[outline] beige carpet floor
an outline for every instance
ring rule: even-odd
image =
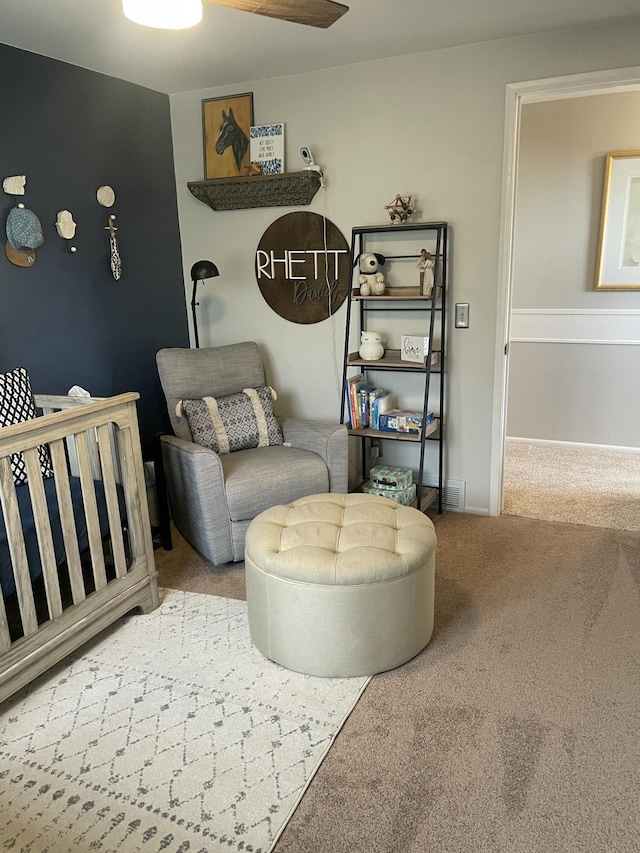
[[[507,440],[505,451],[504,486],[504,513],[512,515],[627,530],[640,530],[640,452],[555,443]]]
[[[433,639],[423,652],[403,667],[374,677],[337,738],[275,848],[275,853],[546,853],[638,852],[640,848],[640,539],[639,533],[505,516],[492,518],[449,513],[437,518],[436,623]],[[244,597],[242,566],[213,567],[202,559],[174,532],[175,550],[155,552],[162,585],[227,596]]]

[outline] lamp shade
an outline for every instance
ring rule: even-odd
[[[219,272],[218,269],[214,263],[208,260],[202,260],[195,262],[191,269],[191,281],[197,281],[219,276]]]
[[[123,9],[125,16],[134,22],[149,27],[165,29],[183,29],[191,27],[199,23],[202,19],[202,0],[123,0]]]
[[[199,304],[196,300],[196,290],[199,281],[219,276],[219,272],[217,266],[212,262],[208,260],[200,260],[193,264],[191,271],[191,279],[193,283],[193,287],[191,303],[193,323],[195,348],[199,348],[199,340],[197,322],[196,306]]]

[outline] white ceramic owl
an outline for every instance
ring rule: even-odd
[[[377,360],[382,358],[384,354],[383,340],[381,336],[378,332],[361,331],[361,343],[359,349],[359,355],[364,360]]]

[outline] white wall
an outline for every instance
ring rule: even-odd
[[[334,419],[338,416],[345,305],[334,320],[306,327],[286,322],[267,306],[258,289],[253,270],[255,248],[266,227],[288,211],[288,207],[215,213],[192,197],[185,183],[203,178],[200,99],[238,92],[253,91],[256,123],[286,122],[288,170],[298,169],[298,147],[308,144],[327,172],[327,190],[317,194],[309,209],[326,214],[349,239],[352,226],[385,222],[384,206],[398,193],[413,193],[418,199],[422,220],[448,220],[453,228],[450,248],[451,302],[470,302],[470,329],[449,331],[447,478],[466,480],[467,511],[488,512],[498,274],[505,87],[510,82],[640,64],[640,19],[617,26],[586,28],[565,33],[508,40],[355,65],[291,77],[250,82],[234,87],[215,88],[172,96],[171,101],[180,224],[185,262],[185,294],[190,297],[188,274],[191,262],[209,256],[220,266],[221,278],[207,282],[200,291],[199,324],[202,346],[256,339],[266,356],[269,378],[280,394],[279,412]]]
[[[640,400],[630,392],[640,372],[640,293],[594,291],[595,265],[598,242],[605,156],[608,151],[637,149],[640,143],[640,91],[630,91],[529,104],[522,107],[514,253],[507,431],[508,436],[640,447],[640,437],[636,428],[640,414]]]

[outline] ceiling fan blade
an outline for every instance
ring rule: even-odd
[[[349,7],[331,0],[207,0],[216,4],[244,11],[314,27],[327,28],[337,21],[342,15],[348,11]]]

